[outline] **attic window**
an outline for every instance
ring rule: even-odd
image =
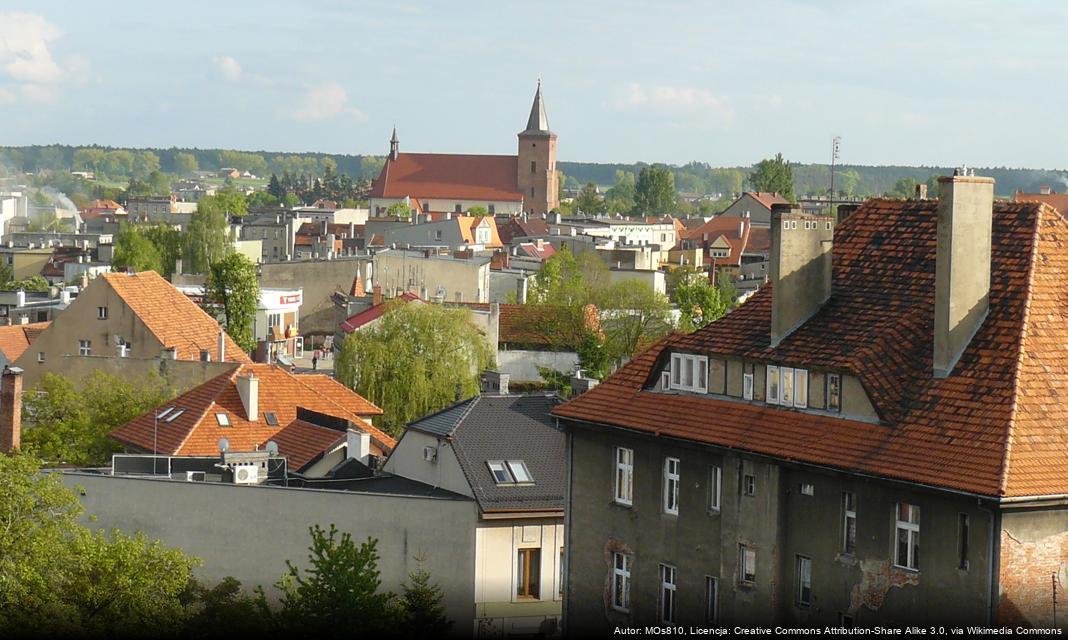
[[[487,464],[497,485],[506,484],[514,484],[510,474],[502,461],[488,461]]]
[[[492,474],[497,485],[534,484],[533,479],[524,461],[522,460],[509,460],[507,461],[488,461],[487,464]]]
[[[174,421],[185,412],[185,409],[179,409],[172,413],[166,418],[165,422],[170,423]]]
[[[278,422],[277,418],[275,413],[271,412],[264,412],[263,416],[266,423],[270,426],[277,426]]]
[[[511,460],[507,462],[508,468],[515,479],[515,483],[533,483],[533,480],[524,461],[520,460]]]
[[[224,413],[216,413],[215,415],[218,425],[223,427],[227,427],[232,426],[228,414]]]
[[[172,406],[173,407],[169,407],[161,412],[156,417],[160,419],[164,418],[169,414],[176,408]]]

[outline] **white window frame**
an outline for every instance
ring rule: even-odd
[[[809,380],[808,371],[804,369],[794,369],[794,382],[793,386],[794,398],[794,406],[798,408],[807,408],[808,388],[808,384]]]
[[[632,558],[629,554],[614,552],[613,557],[613,577],[611,585],[611,605],[614,610],[624,612],[629,612],[630,590],[630,582]],[[622,587],[622,593],[619,592]]]
[[[224,412],[217,412],[215,416],[218,426],[225,427],[231,427],[232,425],[228,414]]]
[[[515,481],[503,460],[492,460],[486,462],[487,466],[496,485],[508,485],[515,484]],[[505,478],[498,478],[498,471],[502,473]]]
[[[673,515],[678,515],[679,507],[680,459],[672,457],[666,457],[664,464],[663,509],[666,514]]]
[[[748,400],[752,400],[754,395],[754,373],[743,373],[743,399]]]
[[[920,507],[914,504],[901,502],[895,505],[894,565],[895,567],[909,570],[918,571],[918,553],[920,529]],[[906,551],[904,559],[900,557],[900,537],[903,532],[906,537]],[[903,507],[905,511],[905,519],[901,520]]]
[[[98,313],[97,318],[101,320],[106,320],[108,317],[108,306],[100,306],[96,308]]]
[[[660,564],[659,570],[660,578],[659,619],[662,624],[673,624],[677,617],[677,600],[676,596],[677,570],[675,566],[664,564]]]
[[[534,484],[533,478],[524,460],[508,460],[504,462],[508,471],[516,484],[521,484],[525,485]]]
[[[780,403],[781,381],[780,370],[779,366],[769,365],[766,368],[766,392],[765,399],[766,403],[776,405]]]
[[[719,581],[718,577],[712,576],[705,576],[705,623],[714,623],[718,621],[718,601]]]
[[[782,406],[793,406],[794,391],[794,368],[784,366],[780,368],[780,385],[779,404]]]
[[[742,482],[742,493],[746,496],[755,496],[756,490],[756,478],[754,473],[743,473]]]
[[[708,476],[708,501],[707,508],[709,512],[719,512],[722,504],[722,468],[718,465],[710,465]]]
[[[79,340],[79,356],[91,356],[91,340]]]
[[[738,581],[740,586],[751,586],[755,584],[756,580],[756,551],[745,544],[739,544],[739,562]]]
[[[842,553],[848,555],[855,555],[856,549],[856,536],[857,516],[856,512],[857,500],[855,492],[843,492],[842,496],[843,518],[842,547]]]
[[[806,496],[814,496],[814,484],[806,482],[801,482],[799,490],[800,494]]]
[[[808,607],[811,605],[812,593],[811,578],[812,566],[812,562],[811,558],[801,555],[797,555],[795,564],[796,570],[795,603],[801,607]]]
[[[708,357],[689,354],[674,353],[671,359],[672,365],[671,386],[672,390],[678,390],[702,393],[707,393],[708,365]]]
[[[615,447],[614,452],[614,501],[619,504],[630,506],[633,504],[633,494],[634,450],[623,447]]]
[[[842,397],[842,379],[841,374],[835,373],[828,373],[826,377],[826,397],[825,406],[827,411],[841,413]],[[835,391],[832,395],[832,379],[836,381],[834,385]],[[832,396],[836,400],[832,406]]]
[[[37,357],[37,363],[41,363],[45,362],[45,352],[41,351],[43,352],[38,352]]]

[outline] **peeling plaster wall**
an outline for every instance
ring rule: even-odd
[[[1000,624],[1042,627],[1052,627],[1054,622],[1053,597],[1055,583],[1057,594],[1057,626],[1068,629],[1068,509],[1009,511],[1003,515],[1000,542],[999,598],[997,619]]]

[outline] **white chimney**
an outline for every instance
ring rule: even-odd
[[[224,330],[220,329],[218,336],[217,353],[218,351],[218,362],[225,362],[225,334]]]
[[[258,403],[259,379],[250,373],[245,375],[239,375],[236,380],[237,389],[244,408],[247,420],[252,421],[256,421],[258,416]]]
[[[347,457],[357,459],[364,464],[368,463],[370,452],[370,434],[364,431],[351,428],[346,431]]]

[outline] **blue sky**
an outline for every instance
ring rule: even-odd
[[[780,151],[792,161],[827,162],[832,135],[842,135],[841,162],[861,164],[920,164],[1065,168],[1068,130],[1062,125],[1068,43],[1063,34],[1068,2],[791,1],[777,0],[678,2],[344,2],[339,0],[195,2],[0,0],[0,145],[52,143],[384,154],[392,125],[398,126],[402,150],[509,154],[525,121],[537,78],[541,75],[552,128],[558,132],[560,160],[610,162],[701,160],[716,165],[749,164]]]

